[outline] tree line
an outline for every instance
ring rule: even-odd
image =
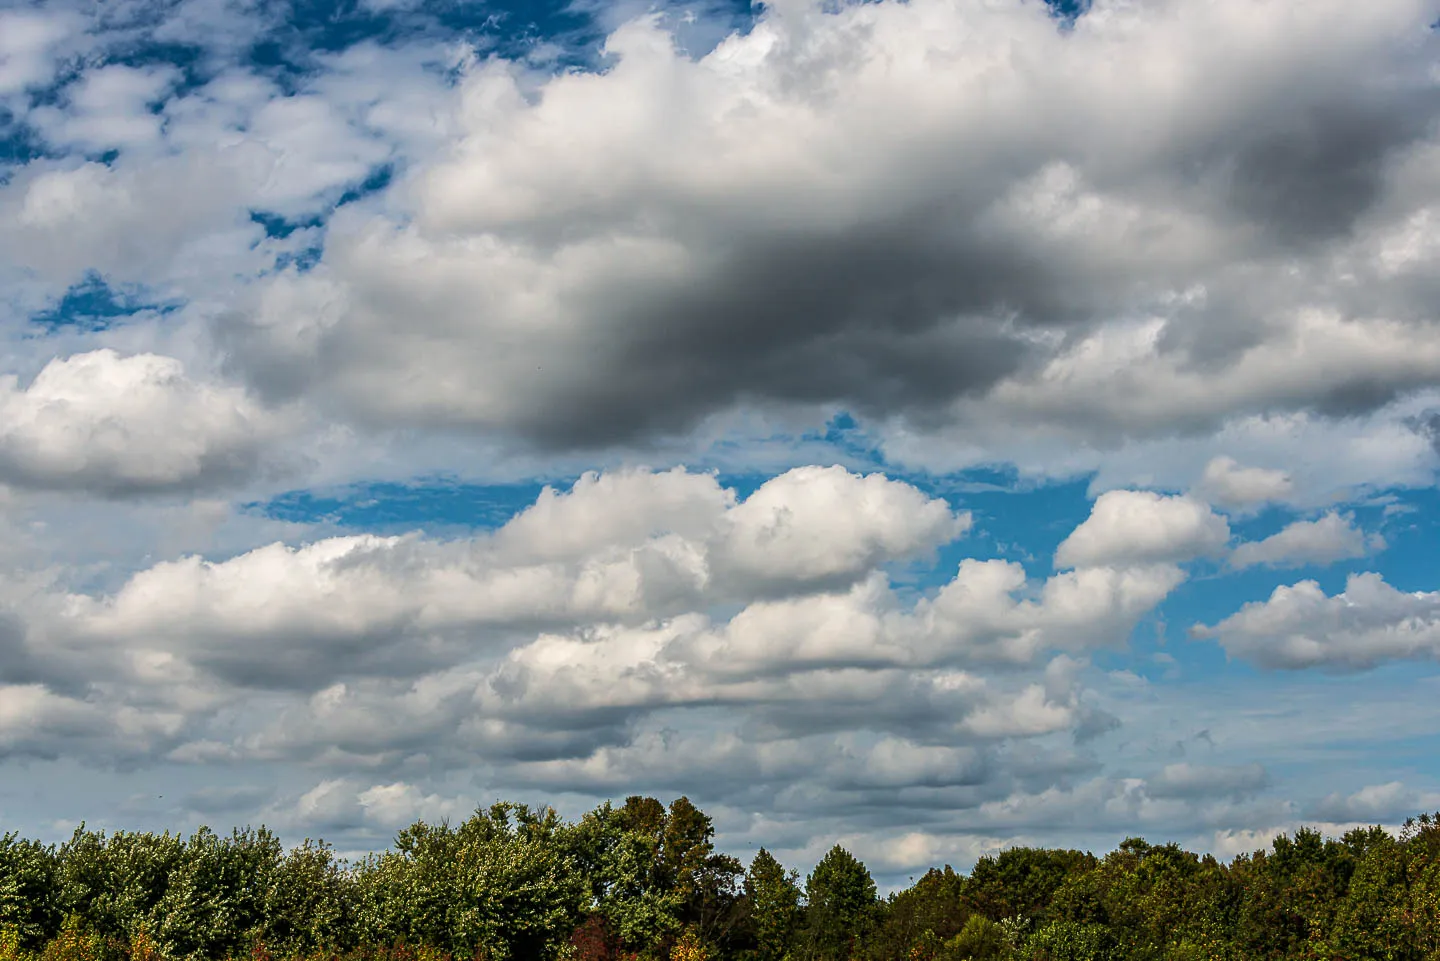
[[[1319,961],[1440,961],[1440,815],[1415,817],[1396,836],[1379,827],[1352,830],[1337,840],[1305,828],[1230,862],[1132,838],[1108,854],[1020,847],[980,859],[968,875],[937,867],[903,890],[882,898],[866,865],[838,844],[803,879],[762,848],[747,866],[714,848],[712,820],[683,796],[667,807],[651,797],[631,797],[622,805],[604,804],[572,823],[551,810],[501,802],[455,825],[418,822],[399,832],[391,850],[344,862],[322,841],[287,849],[264,827],[220,835],[204,827],[192,835],[79,829],[60,846],[0,834],[0,961],[848,961],[1158,961],[1308,959]]]

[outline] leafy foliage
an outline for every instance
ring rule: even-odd
[[[713,821],[684,797],[668,804],[639,795],[567,823],[552,810],[498,803],[457,825],[417,823],[399,832],[391,849],[349,864],[322,842],[308,840],[288,850],[265,828],[181,835],[78,829],[60,846],[0,834],[0,961],[731,961],[1370,961],[1440,961],[1440,814],[1415,817],[1397,836],[1377,827],[1352,831],[1337,840],[1304,829],[1227,864],[1179,848],[1131,838],[1101,859],[1084,852],[1015,848],[980,860],[968,877],[944,866],[881,901],[867,866],[837,844],[803,881],[767,850],[757,852],[748,869],[715,849]]]

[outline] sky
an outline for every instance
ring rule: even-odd
[[[1433,0],[874,0],[477,2],[458,0],[0,0],[0,829],[58,842],[76,827],[159,830],[268,824],[290,843],[321,836],[345,854],[383,849],[412,820],[457,819],[500,798],[555,806],[568,817],[631,794],[690,798],[715,818],[720,847],[745,859],[762,844],[802,872],[840,841],[886,884],[1022,843],[1104,851],[1131,835],[1231,857],[1305,824],[1335,833],[1440,807],[1440,5]]]

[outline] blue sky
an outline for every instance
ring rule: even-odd
[[[1335,832],[1438,808],[1440,325],[1440,96],[1434,0],[1270,2],[883,0],[866,4],[285,2],[49,0],[0,5],[0,828],[58,840],[76,824],[155,829],[266,822],[291,841],[322,835],[348,853],[381,848],[410,820],[458,816],[501,797],[555,805],[568,814],[632,793],[690,797],[715,816],[724,847],[743,855],[763,843],[802,871],[839,839],[889,883],[1018,842],[1103,849],[1137,833],[1231,856],[1305,823]]]

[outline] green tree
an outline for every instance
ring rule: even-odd
[[[1031,961],[1120,961],[1124,957],[1110,931],[1104,925],[1066,920],[1054,920],[1037,930],[1027,941],[1026,952]]]
[[[947,865],[942,869],[930,869],[911,887],[888,897],[882,921],[866,943],[865,956],[877,961],[907,957],[912,953],[922,957],[938,956],[944,943],[959,933],[970,913],[963,897],[967,880]]]
[[[82,916],[89,930],[101,936],[108,943],[125,944],[140,932],[158,928],[160,907],[173,875],[185,857],[186,842],[177,835],[119,831],[108,837],[102,832],[87,831],[82,825],[58,851],[58,902],[62,912]]]
[[[563,823],[551,808],[536,812],[521,804],[498,804],[473,816],[457,828],[419,822],[399,832],[392,852],[363,861],[356,870],[356,922],[366,941],[383,944],[398,942],[437,949],[459,957],[483,955],[495,961],[554,958],[562,953],[577,925],[587,900],[583,877],[576,870],[569,835],[573,829]]]
[[[264,932],[265,895],[283,850],[278,838],[265,828],[234,830],[229,838],[223,838],[204,826],[187,840],[182,853],[170,872],[165,890],[154,912],[157,922],[153,937],[168,958],[214,959],[232,955]]]
[[[605,928],[628,947],[657,944],[679,931],[684,903],[676,889],[664,885],[656,866],[663,842],[664,810],[658,803],[639,805],[641,799],[631,798],[624,808],[614,808],[607,802],[585,816],[572,832],[571,849],[577,873],[585,885],[587,908],[603,920]]]
[[[738,916],[738,894],[736,882],[744,870],[735,858],[715,852],[713,841],[714,831],[712,819],[683,796],[672,802],[663,823],[660,857],[662,885],[673,888],[681,903],[681,921],[695,927],[697,936],[708,942],[720,941],[728,934]]]
[[[808,958],[828,961],[851,958],[857,941],[868,933],[875,919],[878,900],[875,884],[866,866],[840,845],[834,845],[806,879],[806,937]]]
[[[960,932],[945,945],[947,957],[962,961],[1000,961],[1011,956],[1013,952],[1005,930],[1001,925],[978,913],[969,917]]]
[[[1019,916],[1031,921],[1047,920],[1049,906],[1056,893],[1068,879],[1094,869],[1100,863],[1092,854],[1074,850],[1048,850],[1017,846],[978,860],[967,881],[964,897],[972,908],[993,921]]]
[[[19,949],[38,949],[58,931],[62,917],[58,905],[58,864],[54,848],[35,841],[21,839],[13,832],[0,835],[0,929],[10,929],[14,931]]]
[[[287,852],[271,873],[264,895],[264,940],[279,955],[305,954],[325,948],[351,947],[355,943],[350,935],[355,907],[351,880],[336,859],[329,844],[308,840]]]
[[[747,919],[757,961],[780,961],[787,953],[795,937],[799,913],[800,892],[797,871],[787,871],[769,851],[762,847],[753,858],[744,880],[744,895]]]

